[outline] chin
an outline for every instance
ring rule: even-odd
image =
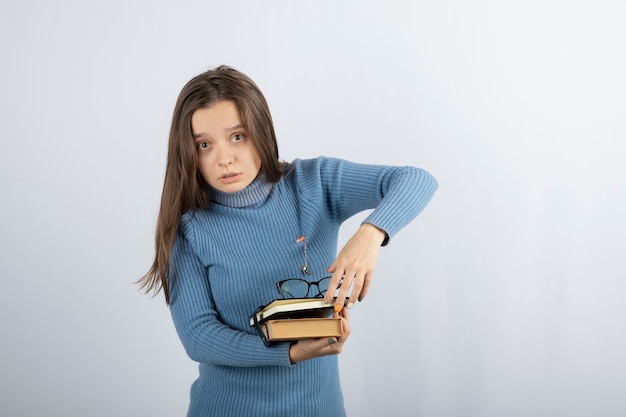
[[[227,185],[227,186],[220,184],[220,185],[216,187],[212,187],[219,191],[225,193],[234,193],[242,190],[246,188],[247,184],[243,186],[240,184]]]

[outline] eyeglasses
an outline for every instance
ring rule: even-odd
[[[323,278],[318,281],[313,282],[298,278],[290,278],[277,282],[276,285],[279,292],[283,298],[322,298],[325,294],[332,277],[328,276]],[[315,286],[316,287],[311,294],[311,288]],[[337,288],[341,288],[341,282],[340,282]]]

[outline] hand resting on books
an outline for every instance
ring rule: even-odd
[[[319,357],[337,354],[342,352],[344,344],[348,338],[351,332],[349,321],[349,316],[348,309],[344,308],[339,314],[342,319],[344,332],[343,336],[336,339],[336,343],[330,344],[328,338],[299,340],[291,345],[289,353],[290,359],[293,364],[306,360]]]
[[[380,248],[387,236],[385,232],[375,226],[366,223],[361,225],[354,235],[350,238],[338,254],[334,262],[326,271],[333,274],[326,295],[326,301],[330,303],[339,283],[343,278],[343,282],[336,297],[336,303],[340,305],[347,305],[350,309],[357,301],[362,301],[367,294],[378,259]],[[352,288],[351,294],[347,292]]]

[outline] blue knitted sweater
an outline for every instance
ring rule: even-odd
[[[294,161],[278,183],[270,184],[261,175],[244,190],[229,194],[210,190],[212,202],[208,208],[187,213],[182,217],[173,248],[171,262],[170,309],[177,332],[190,358],[199,363],[199,377],[192,385],[188,417],[271,416],[313,416],[336,417],[345,416],[336,354],[291,365],[289,357],[289,343],[280,343],[267,348],[248,322],[256,308],[280,297],[274,283],[289,277],[307,278],[300,270],[303,260],[303,247],[295,240],[300,236],[306,236],[308,264],[313,273],[308,279],[317,280],[329,274],[324,271],[336,258],[339,227],[346,219],[363,210],[374,209],[364,221],[381,228],[391,237],[424,209],[437,187],[437,182],[430,174],[419,168],[355,164],[343,160],[322,157],[314,159]]]

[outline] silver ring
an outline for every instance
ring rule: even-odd
[[[329,347],[332,351],[333,347],[333,346],[336,342],[337,344],[337,339],[333,337],[332,337],[328,339]]]

